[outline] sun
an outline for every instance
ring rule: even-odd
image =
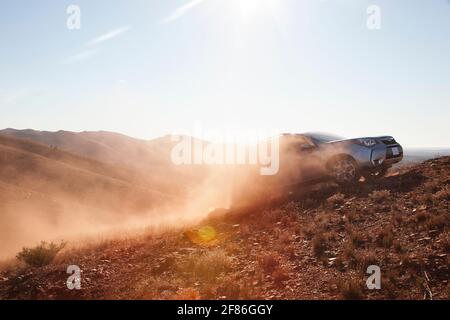
[[[241,15],[243,19],[247,20],[252,18],[258,15],[270,14],[273,9],[278,5],[281,0],[231,0],[237,3],[235,4],[239,9]]]
[[[262,1],[258,0],[237,0],[241,15],[246,18],[250,17],[251,15],[255,14]]]

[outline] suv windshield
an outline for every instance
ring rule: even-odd
[[[325,133],[306,133],[308,134],[304,134],[309,137],[313,140],[319,143],[325,143],[334,141],[338,140],[342,140],[346,138],[337,135]]]

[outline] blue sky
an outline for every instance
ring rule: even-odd
[[[326,131],[348,136],[391,134],[408,147],[450,147],[450,2],[446,0],[210,0],[120,0],[72,1],[36,0],[9,0],[0,2],[0,127],[31,128],[42,130],[109,130],[147,139],[181,130],[192,130],[199,124],[206,130],[239,131],[263,129],[275,129],[285,132]],[[81,30],[68,30],[66,9],[73,3],[81,8]],[[381,8],[381,30],[369,30],[366,25],[368,6],[375,4]]]

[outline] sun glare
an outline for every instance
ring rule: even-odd
[[[255,0],[238,0],[238,4],[240,9],[240,11],[243,17],[248,17],[254,14],[258,8],[259,5],[261,5],[261,1]]]
[[[257,15],[270,13],[271,9],[281,0],[233,0],[236,2],[241,14],[242,18],[247,19],[252,18]]]

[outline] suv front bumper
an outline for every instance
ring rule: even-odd
[[[400,162],[403,158],[403,148],[398,144],[394,144],[390,145],[379,145],[372,149],[371,156],[371,162],[373,166],[389,166],[395,163]]]

